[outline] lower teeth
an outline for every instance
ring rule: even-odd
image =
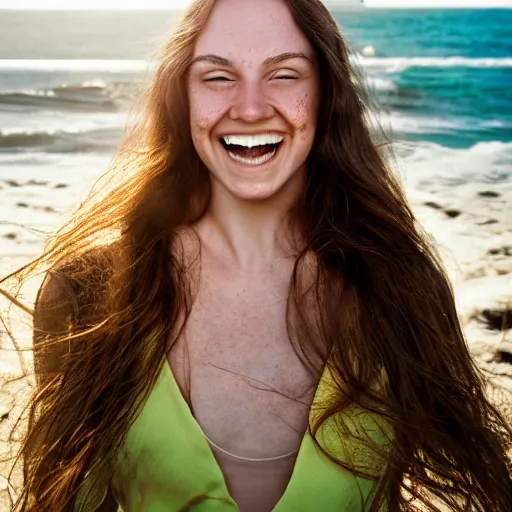
[[[268,153],[259,157],[253,158],[245,158],[238,155],[230,151],[228,151],[229,156],[234,160],[240,163],[247,165],[251,165],[256,166],[265,163],[271,159],[277,152],[278,148],[277,148]]]

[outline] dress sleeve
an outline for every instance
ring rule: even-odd
[[[33,341],[34,367],[37,386],[43,388],[61,371],[64,359],[70,352],[69,341],[59,341],[80,324],[79,307],[75,292],[69,278],[63,274],[56,272],[50,272],[46,276],[38,293],[34,307],[33,328]],[[89,473],[80,486],[73,507],[73,512],[117,512],[118,506],[113,496],[108,482],[104,483]]]

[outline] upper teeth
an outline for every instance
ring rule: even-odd
[[[224,136],[223,139],[227,145],[237,145],[246,147],[251,148],[257,146],[267,145],[272,144],[277,144],[283,141],[284,137],[274,134],[263,134],[259,135],[244,136],[238,135]]]

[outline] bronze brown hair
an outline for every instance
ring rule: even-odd
[[[393,432],[378,474],[370,468],[348,468],[375,481],[375,495],[370,510],[375,512],[386,501],[389,511],[421,510],[421,504],[440,511],[443,504],[460,511],[509,512],[512,501],[512,463],[507,453],[512,437],[511,426],[485,396],[485,380],[470,356],[455,309],[453,293],[443,267],[427,236],[422,233],[367,119],[369,101],[349,59],[347,47],[333,18],[320,0],[285,0],[296,22],[317,52],[322,88],[317,136],[309,158],[307,186],[295,212],[305,241],[299,251],[290,285],[289,330],[293,344],[306,361],[314,346],[322,353],[329,348],[329,366],[338,390],[312,431],[315,436],[321,423],[355,404],[388,420]],[[180,332],[191,306],[182,258],[170,251],[183,227],[191,226],[204,214],[209,202],[209,174],[194,150],[190,136],[185,81],[196,38],[207,21],[216,0],[197,0],[186,10],[165,48],[135,124],[128,132],[106,177],[122,178],[105,190],[103,180],[66,226],[47,242],[44,255],[15,274],[23,280],[43,268],[53,268],[40,293],[39,302],[67,321],[49,326],[39,306],[35,313],[36,363],[51,353],[56,365],[39,370],[39,387],[32,400],[29,427],[21,453],[25,461],[25,486],[16,511],[49,512],[69,510],[85,477],[108,480],[116,451],[157,377],[168,348],[166,340]],[[320,322],[313,327],[306,313],[301,280],[303,264],[310,253],[315,257],[316,285],[310,289],[320,306]],[[66,275],[78,299],[80,318],[76,318],[57,279]],[[387,376],[379,393],[371,385],[380,374]],[[345,463],[328,453],[338,465]]]

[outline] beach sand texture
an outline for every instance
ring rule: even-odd
[[[481,369],[504,391],[489,390],[490,396],[512,420],[512,151],[512,38],[512,11],[430,11],[364,12],[352,11],[335,13],[357,52],[353,58],[361,64],[382,107],[381,122],[394,130],[396,161],[393,169],[400,175],[418,222],[437,245],[454,288],[458,311],[470,351]],[[133,14],[64,13],[7,13],[0,14],[0,273],[2,277],[41,253],[45,233],[56,229],[107,167],[120,137],[134,91],[145,78],[147,67],[143,60],[152,44],[161,36],[173,15],[157,13]],[[18,448],[19,436],[8,437],[33,387],[30,351],[23,354],[23,366],[5,329],[0,325],[0,458]],[[9,465],[0,461],[0,512],[10,510],[13,491],[5,478]],[[15,333],[21,348],[30,348],[30,326],[28,317]],[[38,282],[33,282],[23,298],[30,307]],[[6,308],[6,301],[0,297],[0,308]]]

